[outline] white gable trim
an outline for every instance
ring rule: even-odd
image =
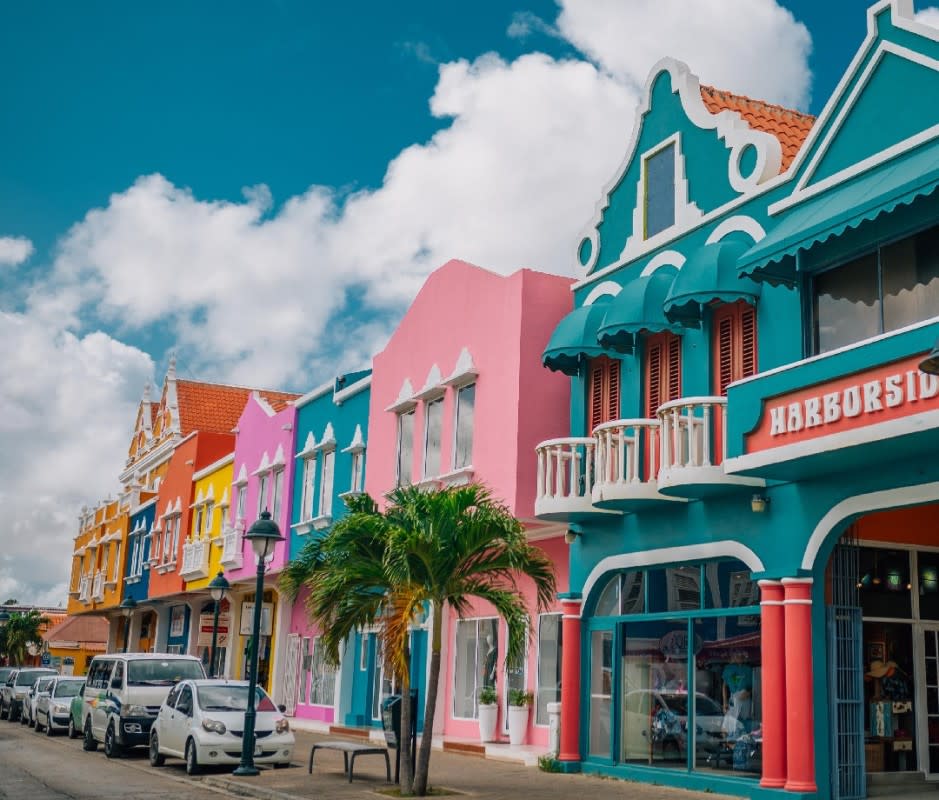
[[[720,241],[728,235],[735,232],[744,232],[756,243],[763,239],[766,234],[759,222],[749,216],[743,215],[737,215],[728,218],[717,225],[708,237],[705,244],[709,245]]]
[[[640,273],[640,277],[646,277],[652,274],[660,268],[667,266],[672,266],[680,270],[683,266],[686,260],[686,256],[675,250],[667,250],[658,254],[650,260]]]
[[[619,294],[622,289],[621,285],[613,281],[606,281],[594,287],[583,302],[582,306],[590,306],[598,300],[607,296],[615,296]]]

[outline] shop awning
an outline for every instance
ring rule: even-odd
[[[633,352],[635,334],[640,331],[659,332],[667,330],[674,330],[678,327],[669,321],[664,314],[663,305],[678,271],[674,266],[664,266],[647,275],[630,282],[608,305],[608,309],[598,332],[598,340],[602,347],[621,353]]]
[[[573,376],[577,374],[580,361],[602,355],[604,352],[597,339],[597,332],[609,307],[609,300],[604,297],[591,305],[578,308],[563,317],[556,327],[542,356],[542,363],[549,369]]]
[[[664,305],[664,312],[667,320],[685,327],[700,327],[703,307],[713,301],[731,303],[741,299],[754,304],[761,292],[761,286],[747,278],[741,278],[738,271],[738,259],[749,247],[744,241],[727,239],[700,248],[685,262],[672,284]]]
[[[861,224],[932,193],[939,187],[939,142],[933,141],[833,189],[804,202],[779,215],[779,222],[764,238],[741,257],[738,269],[742,275],[782,282],[794,279],[795,273],[794,257],[799,250],[806,250]]]

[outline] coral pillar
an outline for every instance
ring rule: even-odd
[[[581,637],[581,600],[563,600],[562,605],[563,614],[562,627],[561,721],[559,761],[577,762],[581,760],[579,747],[580,735],[580,693]]]
[[[814,745],[812,644],[811,606],[812,578],[788,578],[782,580],[784,592],[786,690],[786,749],[787,765],[785,790],[797,792],[815,792]]]
[[[761,598],[762,723],[763,737],[762,743],[763,771],[760,785],[767,788],[783,788],[786,783],[787,770],[786,719],[786,658],[784,596],[783,586],[780,581],[760,580]]]

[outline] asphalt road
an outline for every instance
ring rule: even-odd
[[[82,750],[80,740],[70,740],[63,733],[51,738],[15,723],[0,720],[0,800],[156,800],[185,798],[189,800],[219,800],[230,795],[202,784],[186,776],[181,761],[171,760],[162,769],[154,769],[149,766],[145,749],[137,749],[124,759],[108,760],[100,750],[89,754]]]

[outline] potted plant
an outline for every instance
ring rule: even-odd
[[[521,689],[510,689],[508,696],[508,722],[510,746],[524,745],[528,726],[530,707],[533,703],[533,694],[529,691]]]
[[[478,692],[478,718],[480,737],[481,742],[488,742],[495,741],[498,715],[497,693],[494,687],[484,686]]]

